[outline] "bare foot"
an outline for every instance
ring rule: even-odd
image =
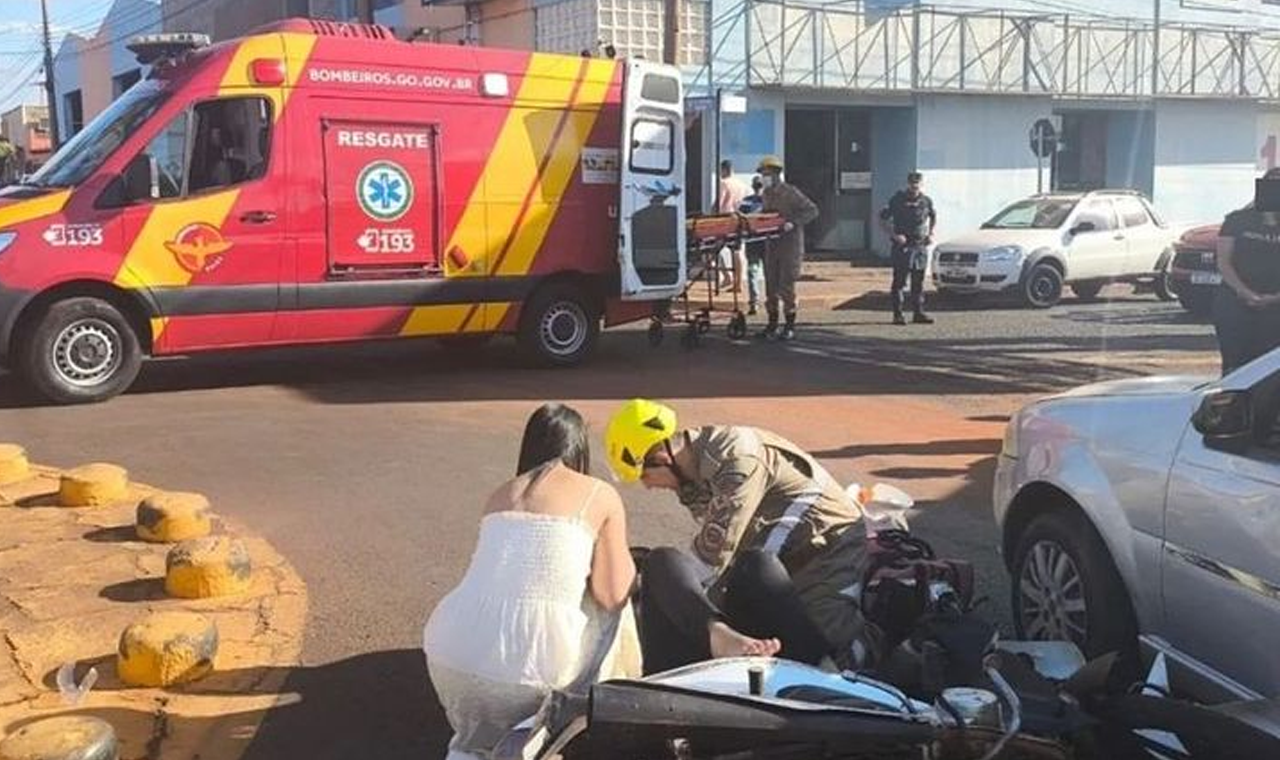
[[[779,639],[758,639],[744,635],[722,622],[716,621],[709,625],[710,649],[713,658],[752,656],[770,657],[775,655],[782,649]]]

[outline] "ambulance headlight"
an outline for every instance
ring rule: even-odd
[[[0,232],[0,255],[17,239],[17,232]]]

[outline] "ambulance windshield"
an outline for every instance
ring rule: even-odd
[[[159,108],[166,96],[167,88],[163,81],[149,79],[141,82],[130,89],[66,144],[35,174],[24,184],[39,187],[72,187],[84,181],[131,135]]]

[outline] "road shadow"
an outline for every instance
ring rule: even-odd
[[[730,344],[718,328],[693,351],[682,349],[675,339],[656,349],[650,348],[642,331],[620,331],[602,342],[588,372],[523,368],[512,358],[514,343],[500,339],[484,350],[457,354],[413,343],[387,343],[207,356],[149,363],[125,399],[177,392],[267,386],[288,388],[320,403],[341,404],[537,400],[553,397],[585,400],[636,397],[695,398],[896,394],[909,387],[911,394],[986,393],[1033,393],[1053,391],[1101,378],[1098,370],[1089,364],[984,352],[979,362],[972,352],[943,347],[952,341],[916,342],[856,338],[817,325],[805,327],[804,336],[838,348],[847,347],[861,352],[851,359],[861,367],[851,373],[849,356],[801,354],[794,344]],[[0,408],[21,403],[10,376],[0,378]],[[707,367],[733,382],[707,382]],[[972,369],[980,365],[984,374],[973,377]]]
[[[899,480],[918,480],[953,477],[966,474],[968,469],[962,468],[932,467],[889,467],[873,470],[869,473],[879,478],[885,478]]]
[[[416,648],[366,653],[324,665],[218,671],[195,683],[164,689],[169,693],[236,699],[254,695],[278,694],[282,697],[269,709],[211,717],[164,716],[164,734],[193,736],[212,731],[215,741],[244,739],[236,756],[246,760],[351,760],[355,758],[377,758],[381,760],[415,760],[444,757],[452,733],[429,679],[422,652]],[[119,728],[156,722],[156,712],[95,708],[67,712],[101,717]],[[83,661],[77,666],[75,679],[79,682],[92,666],[100,673],[94,691],[120,689],[112,656]],[[167,758],[163,737],[143,753],[142,748],[126,747],[125,757]],[[57,689],[54,672],[45,678],[48,688]],[[19,721],[7,727],[11,731],[31,721]]]
[[[853,444],[837,449],[810,452],[819,459],[849,459],[870,456],[886,456],[897,455],[920,456],[960,455],[973,454],[982,455],[993,454],[999,451],[1001,444],[1000,439],[970,439],[935,440],[926,442],[893,444]]]
[[[243,753],[242,760],[279,760],[285,758],[306,758],[310,760],[350,760],[354,758],[381,758],[387,760],[418,760],[445,756],[451,732],[427,673],[424,657],[418,648],[367,653],[321,666],[288,668],[280,691],[297,697],[267,712],[262,723]],[[192,693],[218,694],[219,683],[243,682],[246,673],[216,674],[192,687]]]
[[[82,538],[88,541],[98,543],[124,543],[140,541],[134,524],[97,528],[85,533]]]
[[[109,585],[103,588],[99,593],[100,597],[114,602],[129,603],[155,601],[162,601],[170,598],[165,591],[164,585],[165,581],[161,578],[142,578]]]

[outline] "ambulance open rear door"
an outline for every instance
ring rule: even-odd
[[[624,87],[621,149],[619,220],[619,255],[622,300],[662,300],[680,295],[686,287],[687,269],[684,184],[685,169],[682,84],[677,68],[645,61],[628,61]]]

